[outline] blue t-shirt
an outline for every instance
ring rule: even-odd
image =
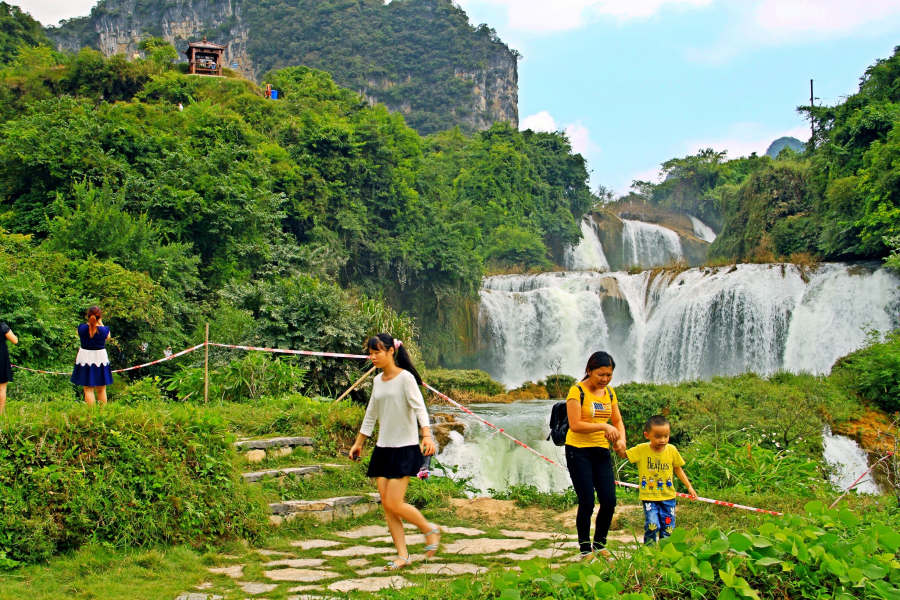
[[[80,340],[82,349],[89,350],[100,350],[105,349],[105,343],[110,331],[109,327],[105,326],[98,326],[97,331],[92,338],[89,334],[89,325],[85,323],[78,326],[78,333]]]

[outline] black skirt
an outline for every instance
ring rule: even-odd
[[[419,445],[413,445],[404,447],[388,448],[375,446],[369,463],[367,477],[382,477],[390,479],[399,479],[407,476],[412,477],[417,476],[424,462],[424,457]]]

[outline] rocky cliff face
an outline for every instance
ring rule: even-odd
[[[187,61],[183,53],[189,42],[200,41],[206,35],[210,41],[228,46],[225,55],[227,66],[245,78],[257,80],[258,76],[254,63],[248,54],[249,28],[241,17],[241,4],[230,0],[183,0],[152,2],[145,0],[103,0],[92,12],[90,16],[65,23],[59,28],[50,28],[46,31],[60,51],[76,52],[85,46],[93,47],[107,56],[123,53],[130,58],[139,51],[137,47],[142,39],[151,35],[161,37],[175,46],[180,54],[179,62]]]
[[[360,45],[358,22],[372,19],[373,27],[385,26],[400,10],[429,12],[427,22],[451,14],[443,28],[430,31],[431,38],[419,31],[406,32],[395,25],[385,36],[383,44],[412,39],[426,50],[429,43],[446,38],[448,32],[465,42],[467,36],[477,36],[461,9],[438,6],[450,0],[402,0],[409,8],[390,8],[379,1],[361,0],[360,7],[346,9],[349,14],[322,16],[309,0],[287,0],[275,8],[255,0],[102,0],[89,16],[72,20],[46,31],[61,51],[75,52],[88,45],[110,56],[117,53],[133,57],[141,40],[149,36],[162,37],[177,47],[182,63],[188,43],[207,37],[210,42],[227,45],[225,66],[256,82],[269,69],[302,64],[331,72],[337,83],[361,93],[371,103],[384,103],[390,110],[404,113],[409,123],[425,134],[459,124],[464,130],[483,130],[502,120],[518,127],[518,55],[500,42],[471,46],[490,49],[465,60],[469,64],[447,68],[454,59],[443,56],[444,62],[431,73],[422,74],[422,65],[437,64],[432,57],[407,60],[407,64],[385,66],[372,53],[375,36]],[[448,90],[446,79],[465,81],[470,91],[451,98],[432,93],[438,81]],[[343,66],[353,61],[369,62],[372,75],[361,77],[358,66],[344,72]],[[342,35],[347,23],[358,24],[352,35]],[[272,24],[285,21],[294,25],[278,28]],[[334,39],[347,46],[334,51]],[[395,71],[395,76],[384,76],[387,71]],[[434,118],[441,113],[451,118]],[[409,73],[397,78],[396,72]]]

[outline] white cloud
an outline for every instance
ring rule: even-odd
[[[457,0],[464,9],[476,4],[501,6],[505,8],[508,19],[508,25],[511,29],[531,31],[549,32],[562,31],[579,27],[598,15],[607,15],[621,21],[652,16],[665,5],[705,6],[711,3],[715,0],[530,0]]]
[[[545,110],[525,118],[521,120],[519,128],[523,131],[529,129],[542,132],[554,132],[559,129],[555,120],[549,112]]]
[[[55,25],[61,20],[82,16],[87,16],[92,8],[96,5],[98,0],[19,0],[11,3],[17,5],[25,12],[30,13],[32,17],[46,26]]]
[[[781,137],[788,136],[805,141],[809,138],[810,131],[808,126],[799,126],[785,130],[776,130],[757,123],[746,122],[733,124],[727,133],[721,137],[710,138],[688,141],[683,146],[683,154],[693,154],[708,147],[717,151],[728,150],[727,158],[731,159],[749,155],[754,152],[760,155],[764,154],[771,142]]]
[[[586,157],[590,155],[597,156],[600,152],[600,146],[592,140],[590,130],[579,121],[560,127],[549,111],[544,110],[532,115],[528,116],[521,120],[519,127],[523,131],[529,129],[538,132],[549,132],[564,131],[569,139],[574,152],[581,154]]]
[[[579,121],[565,126],[565,131],[570,141],[573,151],[584,156],[595,155],[600,154],[600,146],[592,140],[590,130]]]
[[[843,33],[854,30],[871,22],[900,15],[900,3],[896,0],[855,0],[851,2],[847,0],[761,0],[754,9],[754,21],[768,33],[796,35],[803,32],[818,33]]]

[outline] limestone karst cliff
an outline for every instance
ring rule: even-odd
[[[226,65],[242,76],[259,81],[269,70],[302,64],[330,72],[337,83],[362,93],[369,102],[381,102],[392,110],[402,112],[409,124],[425,134],[458,126],[467,131],[482,130],[501,120],[518,125],[518,53],[505,45],[487,25],[471,26],[465,13],[449,0],[396,0],[388,4],[378,0],[144,0],[102,0],[87,17],[73,19],[46,30],[60,50],[76,51],[85,46],[96,48],[108,56],[119,52],[133,57],[140,40],[148,36],[161,36],[183,51],[189,42],[206,37],[212,42],[227,44]]]

